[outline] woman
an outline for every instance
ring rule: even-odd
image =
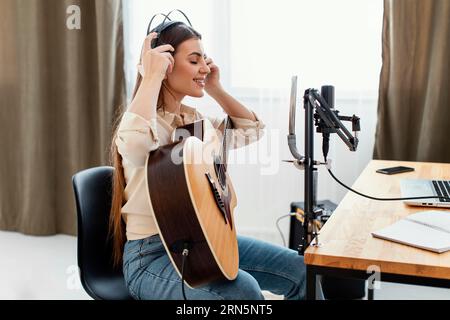
[[[259,130],[265,127],[255,114],[226,93],[220,83],[219,69],[210,58],[205,55],[201,41],[201,34],[180,21],[158,34],[150,33],[144,41],[138,75],[132,101],[125,112],[119,118],[120,122],[114,134],[111,148],[115,170],[110,226],[114,237],[114,257],[117,264],[122,263],[125,280],[130,293],[136,299],[182,299],[181,280],[171,263],[158,234],[152,209],[147,199],[144,174],[146,158],[149,152],[170,142],[171,133],[176,127],[204,118],[199,112],[181,102],[185,96],[202,97],[205,90],[223,109],[230,117],[234,126],[233,135],[242,137],[232,148],[240,147],[260,138]],[[186,288],[187,299],[264,299],[261,290],[268,290],[289,299],[303,299],[305,292],[305,268],[302,257],[295,251],[246,237],[238,236],[240,268],[236,280],[217,281],[194,289]],[[223,130],[224,121],[210,119],[215,129]],[[150,43],[157,38],[163,44],[152,48]]]

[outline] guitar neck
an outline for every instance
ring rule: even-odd
[[[231,120],[229,116],[228,115],[225,121],[225,125],[224,132],[222,140],[221,148],[219,153],[220,157],[220,163],[224,170],[225,172],[227,168],[227,159],[228,155],[229,139],[231,138],[231,134],[229,132],[233,127],[232,121]]]

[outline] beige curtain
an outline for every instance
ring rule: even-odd
[[[115,110],[125,101],[123,59],[122,9],[120,0],[0,0],[0,117],[2,160],[0,164],[0,229],[36,235],[48,235],[57,233],[76,234],[76,212],[71,180],[72,175],[78,171],[92,166],[107,165],[112,122]],[[66,12],[70,4],[80,7],[81,29],[70,30],[66,24],[73,12]]]
[[[382,68],[380,80],[378,116],[378,121],[374,153],[374,158],[381,159],[440,162],[450,162],[450,25],[450,0],[384,0],[384,6]]]

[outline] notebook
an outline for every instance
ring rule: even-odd
[[[383,239],[392,241],[411,246],[439,253],[442,253],[450,250],[450,212],[446,211],[425,211],[410,215],[403,219],[387,227],[377,231],[372,232],[372,236]]]

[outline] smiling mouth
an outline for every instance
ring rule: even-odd
[[[204,86],[205,88],[205,81],[203,80],[194,80],[196,79],[192,80],[199,86],[203,88]]]

